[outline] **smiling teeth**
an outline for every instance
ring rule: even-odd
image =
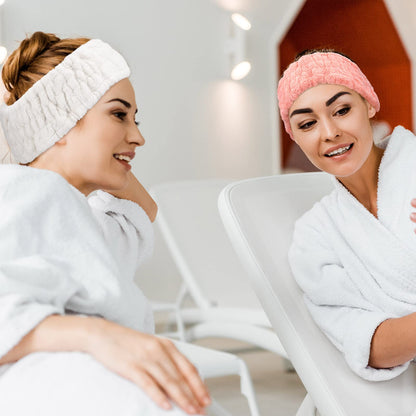
[[[113,156],[117,159],[127,161],[125,162],[130,162],[131,160],[131,158],[129,156],[116,154]]]
[[[350,149],[352,145],[348,145],[350,146],[343,147],[335,150],[330,153],[329,153],[326,155],[330,157],[333,156],[340,155],[344,153]]]

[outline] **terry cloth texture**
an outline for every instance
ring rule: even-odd
[[[133,280],[141,260],[152,251],[153,233],[150,221],[143,209],[133,202],[121,200],[102,192],[91,199],[92,209],[86,197],[55,172],[16,165],[0,165],[0,292],[0,357],[5,354],[42,320],[52,314],[75,314],[99,316],[143,332],[153,332],[153,320],[150,304]]]
[[[0,107],[0,121],[12,154],[16,162],[24,164],[32,161],[55,143],[72,129],[75,125],[98,101],[111,86],[130,75],[130,70],[124,58],[109,45],[98,39],[93,39],[82,45],[69,55],[58,65],[39,80],[18,100],[10,106],[3,103]]]
[[[378,219],[373,216],[343,185],[334,178],[335,190],[319,202],[296,222],[293,241],[289,254],[289,260],[294,276],[304,293],[304,298],[314,320],[345,357],[352,370],[363,378],[376,381],[390,379],[405,371],[409,363],[388,369],[375,369],[368,366],[372,336],[379,324],[387,319],[401,317],[416,311],[416,236],[414,232],[415,225],[409,217],[412,211],[411,200],[416,197],[416,136],[399,125],[390,137],[379,168],[378,195]]]
[[[186,416],[187,414],[174,405],[172,410],[163,410],[144,392],[134,383],[109,370],[89,355],[81,352],[57,352],[53,353],[35,353],[28,355],[9,367],[5,373],[0,377],[0,414],[10,416],[21,416],[25,415],[38,416],[132,416]]]
[[[292,63],[285,71],[279,82],[277,91],[280,114],[287,132],[293,139],[289,119],[289,111],[295,100],[306,90],[321,84],[329,84],[342,85],[355,91],[367,100],[375,109],[377,113],[380,108],[379,100],[372,86],[369,81],[356,64],[349,59],[337,53],[330,52],[326,53],[317,52],[312,54],[302,56],[300,59]]]

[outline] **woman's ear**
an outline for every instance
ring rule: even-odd
[[[367,101],[365,102],[367,103],[368,115],[369,119],[373,118],[375,116],[376,112],[375,108]]]

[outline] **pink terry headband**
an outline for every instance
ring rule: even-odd
[[[338,53],[330,52],[317,52],[312,54],[304,55],[298,60],[292,63],[285,71],[279,82],[277,91],[280,113],[287,133],[293,138],[289,120],[289,111],[295,100],[306,90],[320,84],[332,84],[343,85],[357,92],[371,104],[375,109],[377,113],[380,108],[379,100],[372,86],[366,77],[357,65],[349,59]]]

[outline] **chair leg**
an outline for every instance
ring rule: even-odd
[[[258,416],[260,415],[255,395],[254,389],[249,371],[244,361],[241,358],[239,361],[240,372],[239,370],[240,380],[241,392],[247,399],[251,415],[254,416]]]
[[[315,416],[318,414],[315,406],[309,394],[307,394],[304,399],[296,414],[296,416]]]

